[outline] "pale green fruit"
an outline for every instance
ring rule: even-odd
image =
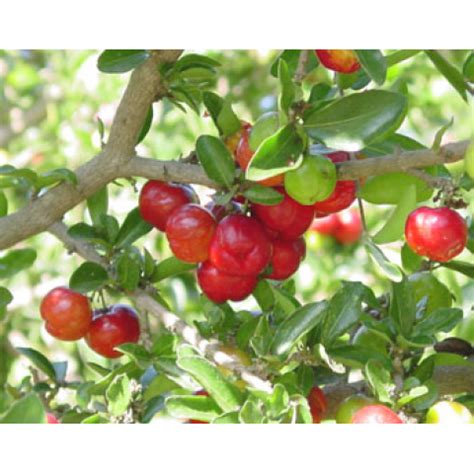
[[[465,406],[457,402],[441,401],[432,406],[427,413],[425,423],[434,424],[468,424],[472,422],[472,414]]]

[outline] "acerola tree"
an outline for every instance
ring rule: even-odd
[[[429,148],[400,131],[410,112],[409,74],[398,68],[406,62],[420,65],[451,86],[465,103],[473,99],[473,52],[459,52],[451,63],[449,54],[437,51],[319,50],[288,50],[278,53],[272,64],[265,65],[263,77],[279,90],[272,109],[241,116],[238,97],[218,95],[218,79],[228,65],[225,55],[177,51],[109,50],[98,55],[97,65],[107,82],[131,71],[129,81],[110,124],[99,120],[100,152],[76,169],[2,166],[0,201],[0,276],[7,279],[33,271],[46,249],[35,237],[47,232],[83,261],[68,275],[60,254],[52,261],[58,278],[40,293],[32,320],[25,326],[14,311],[15,285],[0,288],[1,422],[68,423],[146,423],[168,417],[187,423],[416,423],[471,422],[474,405],[474,333],[468,330],[474,275],[474,226],[473,222],[474,150],[471,141],[446,141],[452,122],[440,126]],[[192,134],[193,151],[172,161],[139,156],[143,144],[166,123],[166,111],[192,114],[200,132]],[[136,202],[120,224],[116,184],[131,184],[122,191]],[[166,148],[166,136],[185,136],[177,121],[156,142]],[[16,361],[27,362],[29,373],[17,378]],[[63,347],[73,365],[64,362],[55,347]],[[74,213],[84,202],[87,215]],[[18,76],[10,86],[25,87]],[[162,102],[160,121],[156,115],[157,103]],[[40,279],[31,278],[27,285],[36,286]],[[16,139],[11,132],[4,143]]]

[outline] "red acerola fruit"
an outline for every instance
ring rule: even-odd
[[[217,204],[213,201],[208,202],[205,206],[206,209],[210,211],[218,223],[219,222],[224,219],[227,215],[231,214],[235,214],[241,212],[242,208],[237,198],[241,198],[236,196],[227,206],[222,206],[224,205]],[[243,203],[246,199],[241,196],[243,199]]]
[[[250,147],[249,143],[249,139],[251,131],[251,127],[246,127],[248,128],[243,129],[242,134],[235,153],[237,163],[239,164],[240,168],[244,171],[246,170],[253,156],[254,152]],[[260,184],[271,187],[274,186],[282,185],[284,181],[284,176],[285,175],[281,174],[276,176],[259,181]]]
[[[137,314],[134,309],[127,305],[117,304],[106,309],[94,312],[94,319],[91,324],[85,339],[88,344],[94,351],[103,356],[109,358],[117,358],[123,355],[114,348],[125,343],[136,343],[140,335],[140,328]]]
[[[139,200],[139,208],[142,218],[161,231],[165,231],[167,220],[173,211],[182,206],[189,203],[198,202],[197,196],[191,187],[186,185],[169,183],[156,180],[146,182],[140,193]]]
[[[455,211],[446,207],[439,208],[421,207],[412,212],[407,218],[405,230],[405,235],[408,246],[416,253],[421,256],[427,257],[431,260],[442,262],[446,262],[452,259],[461,253],[467,244],[468,229],[465,220]]]
[[[238,275],[230,275],[221,271],[208,261],[201,264],[197,271],[197,277],[199,285],[205,295],[212,301],[219,304],[228,300],[235,301],[241,301],[251,294],[257,285],[258,281],[255,275],[246,276]]]
[[[339,224],[338,214],[331,214],[324,217],[316,217],[311,225],[310,230],[314,231],[319,233],[319,234],[332,236]]]
[[[218,225],[211,243],[209,254],[209,259],[216,268],[223,272],[233,275],[243,276],[256,275],[260,273],[266,267],[270,261],[272,253],[272,244],[263,227],[255,218],[242,215],[231,215],[222,220]]]
[[[287,240],[294,240],[301,236],[310,226],[314,217],[314,207],[300,204],[287,195],[282,187],[277,187],[276,190],[284,195],[284,199],[278,204],[272,205],[252,204],[252,213],[268,228],[279,233],[280,238]]]
[[[60,424],[59,420],[58,420],[54,414],[50,413],[46,413],[46,416],[47,424]]]
[[[314,206],[316,213],[316,217],[338,212],[349,207],[354,201],[356,197],[356,182],[351,180],[341,180],[336,182],[336,186],[332,194],[327,199],[315,203]],[[326,155],[334,163],[338,163],[348,161],[350,157],[348,152],[337,151]]]
[[[80,339],[86,335],[92,321],[92,312],[90,303],[87,297],[66,287],[57,287],[49,292],[42,300],[40,308],[40,313],[46,324],[46,330],[53,336],[61,340],[68,341],[74,341]]]
[[[314,50],[320,62],[328,69],[341,73],[349,74],[358,71],[361,67],[357,57],[353,50]]]
[[[176,209],[168,219],[166,226],[166,234],[171,250],[178,259],[190,263],[195,263],[202,262],[208,259],[209,253],[209,247],[217,226],[217,223],[213,215],[206,209],[196,204],[188,204]]]
[[[361,424],[365,423],[372,424],[404,424],[403,420],[393,411],[389,408],[383,405],[369,405],[362,408],[355,413],[352,419],[352,424]]]
[[[363,227],[359,211],[355,209],[347,209],[337,214],[338,224],[332,234],[339,243],[347,245],[357,242],[360,238],[363,231]]]
[[[320,423],[325,414],[327,410],[327,400],[323,391],[318,387],[316,386],[311,388],[310,392],[307,398],[313,420],[313,423]]]
[[[277,240],[273,240],[273,255],[270,263],[272,267],[272,272],[264,277],[268,279],[283,280],[288,278],[298,270],[300,264],[306,253],[306,245],[303,237],[293,241]]]

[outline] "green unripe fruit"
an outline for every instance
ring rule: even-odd
[[[360,345],[364,347],[370,348],[384,355],[387,355],[387,348],[388,344],[387,341],[377,334],[369,330],[365,326],[361,326],[356,332],[351,343]]]
[[[463,405],[457,402],[442,401],[437,403],[430,408],[427,413],[425,423],[434,424],[467,424],[472,423],[473,418],[471,412]]]
[[[313,205],[316,201],[321,201],[329,197],[335,189],[336,181],[336,167],[333,162],[329,159],[320,155],[306,155],[300,167],[286,173],[284,183],[286,192],[295,200],[304,205]]]
[[[344,400],[340,405],[336,414],[335,419],[338,424],[348,424],[352,423],[352,419],[355,413],[359,410],[364,407],[375,403],[375,400],[364,395],[360,394],[356,394],[349,397]]]
[[[279,113],[275,112],[267,112],[259,117],[254,124],[251,130],[249,138],[249,146],[252,151],[256,151],[262,142],[267,138],[277,132],[280,127]]]
[[[418,303],[422,298],[427,297],[426,308],[426,314],[429,314],[433,311],[439,308],[447,308],[451,307],[453,298],[448,288],[429,272],[414,273],[409,278],[410,283],[414,291],[415,301]]]

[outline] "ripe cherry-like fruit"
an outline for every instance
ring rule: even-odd
[[[342,402],[339,406],[336,415],[335,419],[338,424],[348,424],[352,423],[352,419],[355,413],[362,408],[366,406],[374,404],[375,400],[364,395],[360,394],[356,394],[349,397]]]
[[[352,419],[353,424],[402,424],[404,423],[400,417],[393,411],[389,408],[383,405],[367,405],[359,410],[355,413]]]
[[[216,268],[223,272],[233,275],[244,276],[257,275],[269,264],[272,253],[272,244],[263,227],[255,218],[242,215],[231,215],[222,220],[218,225],[211,243],[209,254],[209,259]]]
[[[255,275],[248,276],[230,275],[221,271],[208,261],[201,264],[197,271],[197,277],[199,285],[205,295],[212,301],[216,303],[223,303],[228,300],[235,301],[241,301],[251,294],[257,285],[258,281]]]
[[[238,145],[243,134],[245,130],[249,130],[253,127],[247,122],[243,121],[241,123],[241,128],[237,131],[224,139],[224,142],[226,146],[229,150],[233,156],[235,156],[237,148]]]
[[[172,212],[184,205],[189,203],[198,202],[197,196],[191,187],[186,185],[168,183],[156,180],[146,182],[140,193],[139,200],[139,208],[142,218],[161,231],[165,231],[167,221]]]
[[[80,339],[86,335],[92,321],[92,311],[89,301],[87,297],[66,287],[57,287],[49,292],[43,299],[41,303],[40,310],[41,315],[46,323],[46,330],[53,336],[61,340],[68,341],[72,341]]]
[[[294,240],[301,236],[310,226],[314,217],[314,207],[300,204],[290,197],[281,187],[277,187],[276,190],[284,195],[284,199],[278,204],[272,205],[252,204],[252,211],[257,218],[267,227],[272,230],[278,232],[280,237],[286,240]]]
[[[320,62],[328,69],[338,72],[347,74],[357,72],[360,68],[360,64],[356,55],[353,50],[314,50]]]
[[[337,214],[331,214],[324,217],[316,217],[311,225],[310,230],[317,232],[323,235],[327,235],[332,236],[338,225],[339,221]]]
[[[273,253],[271,261],[272,270],[270,274],[266,275],[266,279],[283,280],[288,278],[296,272],[306,252],[306,246],[304,238],[302,237],[294,241],[287,241],[278,239],[272,241],[273,247]]]
[[[241,212],[242,208],[240,204],[241,200],[245,203],[245,198],[242,196],[237,196],[226,206],[220,205],[213,201],[208,202],[205,206],[206,209],[209,210],[216,220],[218,222],[224,219],[227,215],[231,214],[235,214]]]
[[[359,212],[355,209],[347,209],[337,214],[338,220],[338,224],[332,234],[339,243],[347,245],[352,244],[358,241],[362,235],[363,227]]]
[[[323,201],[319,201],[314,204],[316,212],[316,217],[338,212],[349,207],[354,201],[356,197],[356,182],[349,180],[338,180],[336,183],[335,188],[331,195]],[[334,152],[325,155],[334,163],[338,163],[348,161],[350,158],[349,153],[340,151]]]
[[[94,311],[94,319],[91,324],[88,332],[86,336],[86,341],[91,348],[96,352],[101,355],[108,358],[117,358],[124,355],[114,348],[125,343],[136,343],[140,335],[140,328],[137,314],[134,309],[127,305],[117,304],[103,310]]]
[[[60,422],[56,417],[54,414],[50,413],[46,413],[46,416],[47,424],[60,424]]]
[[[408,216],[405,229],[405,235],[408,246],[417,254],[428,258],[435,261],[446,262],[452,259],[461,253],[465,247],[467,242],[468,229],[465,221],[457,212],[447,207],[437,208],[432,208],[424,206],[415,210]]]
[[[176,209],[168,219],[166,226],[166,235],[171,249],[177,258],[189,263],[195,263],[202,262],[208,259],[209,253],[209,247],[215,231],[217,223],[213,215],[206,209],[196,204],[188,204]]]
[[[307,398],[313,420],[313,423],[320,423],[325,414],[327,410],[327,400],[325,395],[323,391],[318,387],[316,386],[311,388],[310,392]]]
[[[252,128],[248,128],[242,131],[240,140],[235,153],[236,159],[241,169],[244,171],[246,170],[253,156],[254,152],[250,147],[249,140],[249,136]],[[282,175],[278,175],[273,177],[272,177],[259,181],[260,184],[267,186],[277,186],[283,184],[284,176]]]

